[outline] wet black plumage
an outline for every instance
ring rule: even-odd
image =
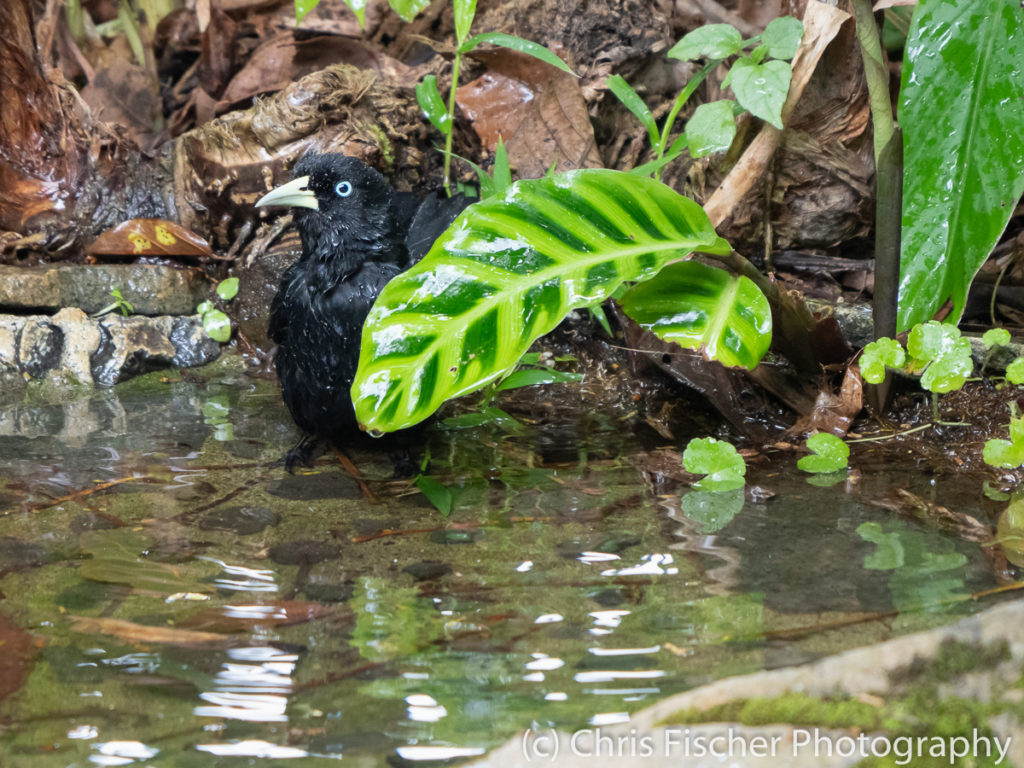
[[[397,194],[381,174],[355,158],[337,154],[307,155],[294,166],[293,181],[267,194],[256,205],[293,205],[303,254],[286,270],[269,315],[269,336],[277,344],[276,367],[285,402],[295,422],[308,435],[290,451],[285,461],[289,469],[298,461],[306,462],[317,438],[327,438],[342,447],[360,437],[349,392],[358,366],[362,326],[374,301],[386,283],[425,254],[434,241],[472,200],[461,196],[451,199],[432,196],[420,204],[407,194]]]

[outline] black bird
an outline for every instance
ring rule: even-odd
[[[295,165],[292,181],[275,189],[257,201],[256,206],[287,205],[296,207],[295,221],[302,243],[302,254],[286,271],[269,313],[269,337],[277,344],[276,367],[284,400],[292,416],[305,435],[285,456],[288,472],[298,461],[308,465],[319,438],[327,439],[342,447],[361,437],[349,392],[358,366],[362,327],[372,305],[385,284],[424,255],[434,241],[472,200],[463,196],[441,199],[433,195],[420,205],[407,193],[397,193],[381,174],[357,159],[339,154],[308,154]]]

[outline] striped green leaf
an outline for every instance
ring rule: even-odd
[[[729,245],[718,238],[705,212],[695,203],[652,179],[615,171],[589,168],[516,183],[503,195],[469,206],[418,265],[394,279],[381,293],[364,326],[360,362],[352,392],[357,417],[367,430],[385,432],[407,427],[426,419],[446,400],[474,391],[511,371],[535,339],[553,329],[571,310],[602,302],[623,282],[651,279],[667,262],[697,250],[728,253]]]
[[[772,323],[769,303],[761,291],[746,277],[732,275],[722,270],[691,261],[669,265],[653,280],[632,287],[621,299],[623,310],[640,325],[666,340],[674,342],[686,348],[700,348],[708,358],[717,360],[727,366],[741,366],[754,369],[770,345]]]

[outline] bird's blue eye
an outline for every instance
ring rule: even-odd
[[[347,181],[341,181],[336,184],[334,190],[339,197],[347,197],[352,193],[353,189],[352,184]]]

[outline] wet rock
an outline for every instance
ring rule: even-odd
[[[107,530],[120,527],[114,520],[91,512],[87,512],[78,516],[72,520],[69,527],[75,533],[82,533],[97,530]]]
[[[354,586],[351,581],[336,583],[319,582],[312,580],[303,587],[303,593],[312,600],[322,603],[344,603],[351,599],[354,592]]]
[[[0,570],[15,569],[40,565],[46,561],[46,553],[42,546],[14,537],[6,536],[0,538]]]
[[[362,494],[354,480],[346,474],[339,472],[322,472],[324,473],[289,475],[267,486],[267,492],[277,497],[292,500],[343,499],[362,498]]]
[[[403,572],[409,574],[418,582],[434,580],[439,578],[451,572],[452,570],[451,566],[446,563],[435,561],[423,561],[410,564],[402,569]]]
[[[301,540],[282,543],[270,548],[268,555],[273,562],[283,565],[306,565],[339,559],[341,555],[341,550],[339,546],[325,542],[313,540]]]
[[[220,347],[218,343],[207,335],[198,316],[177,317],[173,322],[169,338],[174,350],[173,364],[180,367],[193,367],[202,365],[217,358],[220,352]]]
[[[276,526],[280,520],[280,516],[265,507],[248,507],[242,506],[216,509],[209,512],[200,519],[199,527],[204,530],[225,530],[233,532],[239,535],[248,535],[260,532],[266,528]]]
[[[38,318],[28,318],[21,330],[18,342],[18,366],[22,372],[32,378],[39,378],[59,364],[64,345],[64,334],[62,330],[46,320]]]
[[[219,355],[221,345],[204,335],[199,317],[154,317],[109,315],[93,319],[77,308],[64,308],[52,317],[0,315],[0,379],[5,396],[18,393],[9,391],[31,380],[45,380],[52,384],[108,387],[118,382],[152,370],[172,366],[185,367],[204,364],[213,360]]]
[[[112,303],[111,291],[117,289],[139,315],[189,315],[208,295],[209,285],[204,275],[197,270],[145,264],[110,265],[71,265],[32,267],[0,266],[0,309],[53,312],[63,307],[76,307],[87,313],[95,313]]]

